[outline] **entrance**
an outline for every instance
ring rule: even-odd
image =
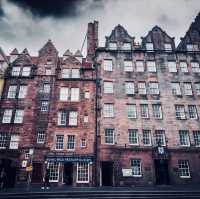
[[[72,162],[68,162],[64,164],[63,180],[63,181],[65,184],[70,186],[73,185],[73,163]]]
[[[156,159],[155,162],[155,170],[156,180],[156,184],[160,184],[158,185],[165,184],[169,184],[169,179],[168,164],[168,160],[164,159]]]
[[[33,167],[32,178],[32,182],[35,183],[41,183],[42,181],[43,176],[42,167],[42,163],[33,163]]]
[[[15,184],[16,176],[16,167],[15,162],[9,159],[1,159],[0,162],[0,173],[4,170],[5,173],[3,186],[5,188],[13,188]]]
[[[102,186],[112,186],[113,184],[113,162],[102,162],[101,169],[102,174],[101,172],[102,179]]]

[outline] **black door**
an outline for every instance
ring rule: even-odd
[[[2,180],[3,180],[3,187],[6,188],[13,188],[15,186],[16,174],[16,168],[15,164],[12,160],[8,159],[1,159],[0,170],[0,175],[3,171],[4,173],[3,177],[4,176]]]
[[[42,181],[43,176],[42,163],[33,163],[32,179],[32,182],[35,183],[41,183]]]
[[[112,186],[113,184],[113,162],[102,162],[102,186]]]
[[[67,163],[65,163],[64,166],[63,180],[66,185],[72,185],[73,183],[73,163],[69,162]]]
[[[168,165],[168,160],[161,159],[157,159],[156,161],[155,159],[155,170],[156,180],[156,184],[169,184],[169,180]]]

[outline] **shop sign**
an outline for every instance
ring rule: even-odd
[[[49,157],[47,156],[46,160],[49,162],[89,162],[87,163],[92,162],[92,157],[80,157],[82,156],[78,157],[66,156],[53,157],[49,156]]]
[[[122,169],[122,173],[124,177],[128,177],[132,176],[132,169]]]
[[[27,160],[23,160],[22,163],[22,168],[28,167],[27,166]]]

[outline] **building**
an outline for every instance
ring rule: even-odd
[[[89,23],[87,33],[87,54],[85,59],[79,50],[74,54],[67,50],[61,57],[50,39],[39,51],[38,56],[31,56],[26,48],[20,53],[15,49],[7,57],[0,48],[0,91],[1,95],[0,108],[0,172],[4,169],[7,175],[6,187],[12,187],[17,184],[41,183],[46,169],[50,168],[50,182],[56,186],[64,185],[77,187],[81,186],[130,186],[160,184],[200,184],[199,172],[200,162],[200,125],[199,121],[200,107],[199,101],[200,97],[200,15],[198,15],[176,48],[174,38],[170,36],[158,26],[153,27],[142,40],[141,44],[135,42],[134,38],[121,25],[117,25],[106,39],[105,47],[98,47],[98,22]]]
[[[109,36],[106,39],[105,47],[99,47],[96,51],[96,57],[98,100],[98,120],[97,124],[98,148],[98,186],[129,186],[159,184],[196,184],[200,183],[199,173],[200,161],[199,151],[200,141],[200,125],[199,120],[200,108],[199,103],[200,51],[200,14],[192,24],[176,49],[174,39],[156,25],[142,40],[141,45],[134,42],[134,37],[130,36],[126,30],[120,25],[116,26]]]

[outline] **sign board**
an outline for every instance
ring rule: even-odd
[[[22,168],[28,167],[27,166],[27,160],[23,160],[22,163]]]
[[[124,177],[128,177],[132,176],[132,169],[122,169],[122,173]]]
[[[32,166],[28,166],[27,168],[26,166],[26,171],[28,171],[29,172],[33,170],[33,167]]]
[[[78,156],[48,156],[46,159],[46,161],[51,162],[88,162],[88,163],[92,162],[92,157],[82,156],[84,157]]]
[[[164,148],[165,147],[158,147],[158,154],[164,154],[165,153]]]

